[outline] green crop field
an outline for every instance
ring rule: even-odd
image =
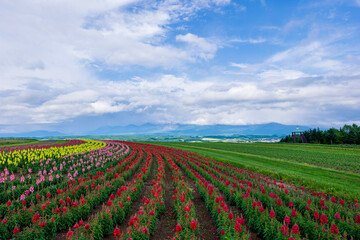
[[[13,147],[21,145],[25,145],[36,144],[40,143],[41,141],[34,139],[0,139],[0,147],[5,147],[3,146],[9,147]]]
[[[59,144],[64,143],[67,141],[65,140],[49,140],[43,141],[45,140],[29,139],[0,139],[0,147],[13,147],[27,145],[42,145]]]
[[[275,144],[258,143],[260,144],[216,143],[158,143],[151,142],[155,144],[197,152],[205,156],[218,160],[230,163],[280,179],[291,182],[299,186],[303,186],[325,192],[329,192],[351,199],[360,197],[360,149],[353,147],[309,145]]]

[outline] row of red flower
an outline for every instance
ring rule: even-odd
[[[339,204],[333,203],[325,199],[318,199],[318,197],[308,195],[300,197],[292,195],[292,191],[285,188],[281,188],[275,187],[271,188],[260,185],[257,189],[255,181],[253,187],[251,186],[251,182],[247,182],[247,189],[240,187],[242,194],[242,199],[249,197],[254,197],[254,200],[277,213],[276,214],[276,218],[281,224],[286,216],[290,219],[290,215],[297,215],[298,219],[292,219],[291,224],[297,223],[301,230],[303,229],[302,235],[306,237],[313,238],[321,236],[328,238],[329,233],[335,234],[332,237],[336,238],[338,234],[344,235],[350,235],[354,237],[358,237],[359,229],[359,225],[356,223],[360,217],[356,215],[359,209],[355,208],[348,208]],[[236,172],[234,172],[230,179],[235,179],[234,185],[240,180],[236,178]],[[313,201],[321,203],[317,206]],[[300,221],[300,217],[305,220]],[[283,225],[283,230],[287,227]],[[252,205],[254,206],[254,201],[252,201]],[[235,199],[236,195],[231,198]],[[320,209],[319,205],[323,205]],[[286,233],[285,229],[282,233]],[[270,190],[271,192],[267,194]]]
[[[68,231],[66,235],[67,239],[101,239],[105,236],[115,231],[115,235],[119,235],[120,233],[119,229],[115,229],[115,226],[121,224],[130,210],[132,204],[139,196],[139,194],[144,186],[144,183],[149,176],[151,166],[153,163],[151,151],[147,151],[147,156],[146,161],[140,172],[134,175],[134,178],[126,184],[117,189],[116,194],[111,194],[107,201],[103,205],[101,210],[97,214],[93,216],[84,223],[82,220],[75,224],[72,229]]]
[[[261,185],[258,187],[257,183],[253,181],[245,181],[240,179],[244,176],[244,172],[238,171],[231,172],[231,168],[226,171],[218,167],[222,165],[231,166],[228,164],[217,163],[217,168],[210,168],[208,164],[195,156],[189,157],[188,153],[178,152],[177,154],[187,158],[193,167],[203,172],[204,177],[205,176],[221,189],[232,203],[237,205],[239,209],[243,210],[248,217],[250,226],[262,236],[267,239],[272,239],[276,236],[277,240],[293,234],[295,238],[300,231],[302,237],[307,237],[311,239],[319,237],[324,239],[333,238],[337,238],[339,233],[357,238],[359,233],[357,219],[344,221],[340,220],[339,214],[334,213],[334,219],[311,208],[311,200],[305,201],[299,197],[289,196],[289,192],[286,188],[278,187],[273,188]],[[294,207],[295,203],[298,205],[305,202],[305,211],[309,211],[304,216]],[[288,197],[290,199],[285,205],[277,195]],[[267,195],[268,190],[277,191],[281,191],[278,195],[272,192]],[[208,162],[216,162],[209,159]],[[253,209],[258,210],[255,214]]]
[[[171,157],[167,154],[165,154],[166,161],[172,173],[172,177],[175,190],[172,198],[174,202],[174,210],[176,214],[177,218],[177,224],[175,228],[175,232],[172,238],[173,240],[180,239],[198,239],[199,236],[198,231],[199,226],[196,217],[196,212],[194,204],[192,200],[191,201],[193,192],[188,183],[184,179],[182,172]]]
[[[178,154],[174,149],[161,149],[167,152],[176,160],[176,164],[185,171],[186,174],[195,182],[201,196],[204,200],[217,226],[217,231],[222,239],[249,239],[250,233],[245,224],[245,220],[243,216],[239,216],[232,212],[230,208],[224,199],[222,194],[201,175],[192,167],[188,163],[188,162],[181,158]]]
[[[165,208],[164,201],[164,176],[165,178],[164,160],[157,151],[153,151],[157,161],[157,170],[155,174],[155,180],[152,181],[152,186],[149,197],[143,196],[143,204],[137,212],[131,217],[127,228],[125,233],[119,234],[118,229],[114,229],[114,234],[117,238],[115,239],[140,239],[144,240],[150,238],[150,234],[153,234],[156,228],[158,221],[159,216],[161,215]]]

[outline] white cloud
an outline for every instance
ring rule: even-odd
[[[188,2],[168,0],[158,1],[127,0],[121,1],[109,0],[105,1],[85,0],[73,2],[69,0],[49,1],[38,0],[34,2],[24,1],[0,1],[0,82],[1,86],[0,97],[1,103],[0,124],[17,123],[44,123],[59,122],[76,116],[116,112],[144,105],[129,93],[127,84],[101,82],[88,68],[101,64],[107,66],[129,66],[162,67],[166,69],[184,64],[185,62],[212,58],[216,52],[217,46],[203,38],[192,35],[185,35],[183,39],[188,42],[189,48],[178,48],[169,43],[165,43],[171,24],[191,16],[201,8],[228,4],[231,1],[204,1]],[[147,94],[146,104],[151,105],[158,104],[159,100]],[[135,100],[131,102],[121,97],[126,92],[126,97]],[[109,83],[113,88],[102,86]],[[136,87],[131,90],[136,93]]]
[[[272,80],[277,73],[281,76],[281,72],[261,75],[264,79],[258,82],[240,82],[236,79],[227,82],[217,81],[193,81],[184,76],[164,75],[156,80],[138,79],[133,81],[119,82],[110,81],[105,83],[100,81],[94,81],[91,85],[85,84],[80,88],[84,90],[58,94],[55,98],[50,97],[39,105],[27,105],[15,98],[11,98],[12,104],[0,106],[0,110],[3,114],[0,124],[9,124],[21,111],[23,119],[17,119],[19,124],[23,121],[37,123],[50,123],[57,122],[83,115],[94,115],[124,111],[135,112],[144,112],[161,122],[209,124],[243,124],[271,122],[292,123],[300,121],[306,124],[320,119],[306,119],[310,116],[326,114],[329,109],[345,106],[360,106],[360,101],[358,97],[360,93],[360,76],[339,83],[335,78],[313,80],[308,84],[302,84],[302,74],[295,71],[283,72],[294,78],[281,82]],[[2,98],[0,102],[10,102],[9,96]],[[358,107],[354,107],[358,112]]]
[[[270,70],[266,70],[262,72],[261,72],[257,75],[265,82],[271,83],[278,82],[286,80],[296,79],[301,78],[309,76],[308,75],[300,71],[288,69],[272,69]]]
[[[207,40],[190,33],[185,34],[187,35],[177,35],[175,40],[187,43],[189,46],[194,55],[196,55],[200,58],[207,60],[214,57],[215,54],[217,50],[217,45],[213,43],[211,43]]]
[[[339,54],[341,54],[342,49],[335,49],[339,46],[334,46],[325,42],[316,40],[307,42],[278,53],[269,58],[267,61],[268,64],[275,64],[280,65],[283,67],[294,67],[302,71],[316,72],[327,73],[327,74],[334,73],[341,71],[346,68],[342,58],[339,58]]]
[[[235,39],[230,40],[230,42],[239,43],[244,43],[257,44],[266,42],[266,39],[262,38],[254,39],[252,38],[246,39],[237,38]]]
[[[249,64],[239,63],[230,63],[230,66],[239,68],[244,69],[249,67]]]
[[[216,72],[207,79],[194,79],[185,75],[157,73],[150,77],[134,78],[128,81],[105,81],[95,76],[89,68],[96,66],[100,68],[143,66],[150,68],[170,69],[176,67],[177,72],[186,72],[185,63],[200,61],[205,64],[214,57],[220,47],[215,39],[200,37],[197,33],[177,32],[175,36],[170,34],[172,24],[192,17],[199,9],[211,6],[219,7],[231,2],[226,0],[176,1],[172,0],[158,1],[96,1],[44,1],[39,0],[34,2],[22,1],[0,1],[0,103],[0,124],[26,124],[55,123],[82,116],[89,116],[120,112],[145,113],[155,121],[162,122],[207,124],[241,124],[270,122],[295,123],[300,121],[304,124],[324,121],[323,116],[339,108],[347,108],[359,113],[360,99],[360,59],[354,47],[341,45],[342,32],[336,31],[331,36],[313,31],[307,39],[276,53],[264,60],[253,63],[232,59],[230,65],[232,71]],[[232,42],[256,44],[267,42],[262,38],[237,39]]]
[[[306,21],[303,19],[299,20],[293,20],[289,21],[283,28],[283,31],[288,32],[293,30],[297,30],[302,27],[306,24]]]
[[[232,1],[230,0],[212,0],[212,2],[213,2],[217,5],[225,5],[230,3]]]
[[[74,2],[66,0],[62,1],[40,1],[32,2],[24,1],[10,2],[0,2],[0,43],[2,47],[0,51],[0,62],[6,71],[1,74],[11,74],[9,70],[28,76],[45,74],[51,68],[74,66],[81,70],[84,61],[91,62],[100,61],[106,64],[117,65],[138,65],[150,67],[155,67],[159,66],[169,68],[195,59],[193,54],[199,54],[204,58],[209,58],[214,55],[214,50],[209,48],[215,47],[201,38],[197,40],[205,42],[204,49],[206,53],[202,54],[191,50],[187,51],[164,43],[169,29],[168,25],[177,21],[182,17],[190,16],[202,7],[207,7],[213,4],[220,5],[225,4],[229,1],[202,1],[191,3],[184,3],[180,1],[149,1],[143,2],[138,0],[116,1],[79,1]],[[35,75],[33,69],[38,71]],[[132,6],[135,10],[129,10]]]

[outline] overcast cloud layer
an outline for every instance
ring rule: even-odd
[[[171,0],[156,1],[126,0],[80,0],[76,1],[64,0],[45,1],[5,0],[0,3],[0,132],[16,131],[25,125],[29,129],[46,129],[50,126],[79,119],[91,121],[96,117],[102,117],[103,125],[125,125],[133,122],[138,123],[249,124],[272,122],[287,124],[330,126],[346,123],[360,123],[360,1],[286,1],[287,5],[265,1],[200,0],[192,2]]]

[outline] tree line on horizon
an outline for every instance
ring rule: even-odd
[[[355,124],[349,125],[345,124],[344,126],[339,129],[333,128],[326,130],[321,130],[318,128],[311,129],[303,132],[303,134],[306,139],[308,143],[327,144],[360,144],[360,126]],[[280,142],[284,142],[286,143],[293,142],[293,139],[291,135],[288,135],[280,140]]]

